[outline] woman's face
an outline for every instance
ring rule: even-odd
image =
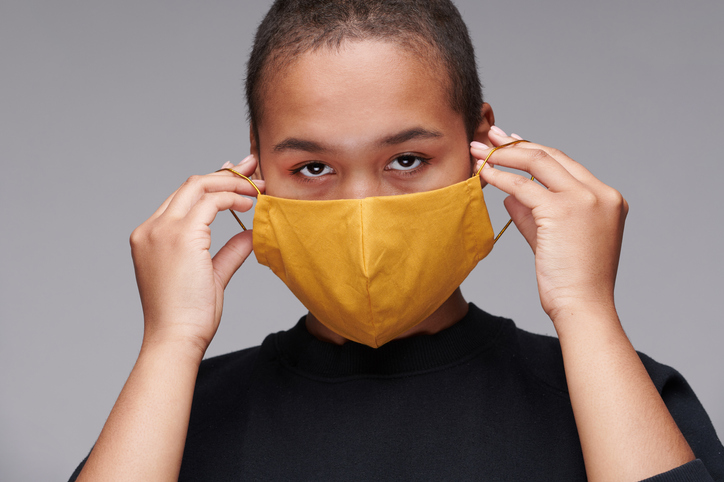
[[[347,42],[339,52],[326,49],[305,53],[289,67],[271,77],[272,84],[265,89],[263,100],[263,120],[258,124],[259,146],[252,140],[252,151],[260,161],[261,174],[266,182],[266,193],[273,196],[298,199],[342,199],[392,195],[432,190],[462,181],[472,175],[468,139],[462,116],[452,109],[445,86],[445,70],[432,68],[433,62],[424,62],[393,44],[373,41]]]

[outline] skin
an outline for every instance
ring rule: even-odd
[[[295,199],[347,199],[392,195],[434,190],[468,179],[472,174],[472,165],[465,126],[461,115],[451,109],[444,82],[429,66],[385,43],[349,44],[341,54],[306,55],[274,82],[264,98],[265,117],[257,126],[261,146],[251,132],[252,153],[261,161],[258,176],[266,181],[268,195]],[[423,333],[435,333],[455,323],[467,313],[468,305],[458,288],[437,311],[401,336],[405,337]],[[347,340],[329,329],[309,313],[306,320],[307,330],[321,340],[343,345]],[[476,139],[487,142],[487,132],[494,121],[492,109],[487,104],[482,107],[483,117]],[[334,70],[324,66],[331,60],[336,64]]]
[[[622,329],[615,308],[613,293],[627,204],[618,192],[597,180],[587,170],[558,150],[530,142],[495,151],[494,163],[535,175],[540,184],[519,175],[488,167],[481,172],[482,180],[509,194],[505,206],[534,252],[541,304],[553,323],[560,339],[571,400],[589,480],[639,480],[679,466],[694,457]],[[491,147],[515,140],[495,127],[491,108],[482,105],[484,119],[469,146],[461,116],[450,108],[443,83],[431,68],[390,44],[364,41],[345,45],[339,53],[323,50],[306,54],[273,81],[264,98],[266,114],[258,126],[260,143],[251,142],[253,155],[234,168],[247,176],[257,171],[256,159],[261,158],[259,189],[270,195],[301,199],[335,199],[398,194],[439,188],[468,178],[472,160],[484,158]],[[138,359],[78,480],[176,480],[179,474],[197,369],[218,327],[222,312],[224,288],[252,250],[251,232],[236,234],[213,258],[210,253],[210,225],[217,213],[228,208],[243,212],[251,208],[254,191],[246,181],[226,172],[190,177],[130,238],[144,317],[144,338]],[[436,313],[403,336],[438,332],[463,317],[468,308],[458,289]],[[338,343],[346,342],[308,315],[307,329],[322,340]],[[412,131],[418,134],[403,140],[398,134]]]

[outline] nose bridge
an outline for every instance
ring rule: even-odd
[[[341,199],[362,199],[368,197],[380,196],[383,195],[383,185],[379,176],[370,170],[355,170],[344,177],[339,187],[338,197]]]

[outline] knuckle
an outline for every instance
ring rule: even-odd
[[[532,181],[528,178],[520,176],[516,176],[513,180],[513,182],[514,186],[519,187],[523,186]]]
[[[490,182],[492,183],[496,182],[496,178],[498,178],[499,172],[495,169],[491,169],[486,167],[482,170],[480,175],[482,179],[486,182]]]
[[[184,184],[187,186],[196,186],[200,184],[202,180],[202,176],[198,175],[192,175],[186,180]]]
[[[546,151],[545,151],[541,149],[532,149],[534,150],[530,150],[530,162],[535,163],[536,163],[540,162],[549,158],[549,156]]]
[[[586,208],[593,208],[599,204],[599,200],[597,196],[592,192],[588,190],[583,190],[579,196],[578,203],[582,206]]]
[[[550,153],[548,154],[552,156],[552,157],[557,158],[568,157],[565,153],[559,149],[553,148],[549,148]]]
[[[627,203],[622,194],[617,190],[612,188],[608,188],[605,194],[606,203],[612,207],[622,209],[627,209]]]
[[[200,196],[198,200],[198,204],[206,204],[214,201],[218,196],[216,193],[211,193],[205,192]]]
[[[132,252],[141,251],[147,246],[153,244],[156,237],[155,232],[157,229],[154,225],[147,221],[132,231],[129,240]]]
[[[150,252],[155,252],[177,246],[184,243],[184,239],[188,239],[189,235],[190,229],[182,223],[175,222],[173,223],[164,223],[159,225],[155,225],[148,233],[144,240],[144,248]]]
[[[167,238],[167,237],[158,226],[153,227],[155,228],[150,229],[148,234],[146,237],[146,241],[155,244],[159,241]]]
[[[136,247],[142,243],[142,240],[145,236],[145,231],[143,225],[142,225],[133,230],[129,238],[129,242],[132,248]]]

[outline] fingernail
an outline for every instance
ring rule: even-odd
[[[474,141],[470,143],[471,148],[485,150],[490,149],[490,147],[480,142]]]
[[[513,133],[512,132],[511,137],[512,137],[518,140],[523,140],[523,138],[517,134]]]
[[[228,161],[223,164],[222,169],[232,168],[233,166],[234,165],[230,162]]]
[[[241,166],[248,163],[252,160],[254,156],[252,155],[250,155],[245,158],[239,163],[239,166]]]
[[[489,129],[497,135],[507,137],[507,135],[503,130],[498,127],[494,125]]]

